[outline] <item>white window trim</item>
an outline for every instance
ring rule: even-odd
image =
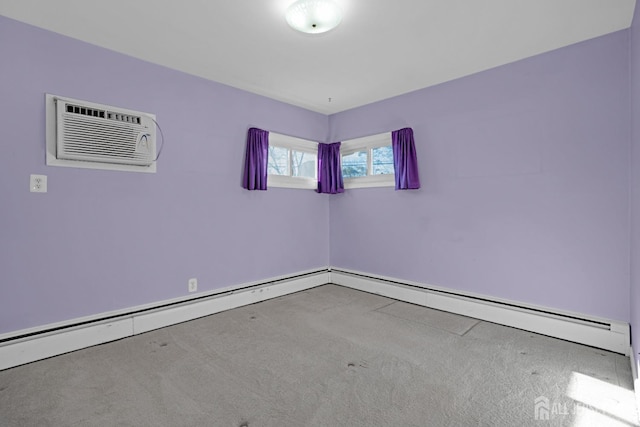
[[[367,160],[367,176],[351,178],[344,178],[344,189],[378,187],[395,187],[395,174],[374,175],[370,175],[372,168],[372,164],[373,160],[371,154],[371,149],[392,145],[392,139],[391,132],[385,133],[377,134],[350,140],[343,141],[341,145],[341,157],[347,155],[360,151],[368,151]]]
[[[272,187],[286,188],[303,189],[317,189],[317,179],[310,178],[304,177],[297,177],[278,175],[268,175],[267,182],[267,188]]]
[[[318,143],[313,141],[276,133],[269,131],[269,146],[284,148],[295,151],[311,153],[316,155],[316,160],[315,173],[317,176],[317,163]],[[315,190],[317,187],[317,178],[299,177],[269,174],[267,178],[267,187],[302,189],[311,189]]]
[[[344,188],[347,189],[365,188],[372,187],[395,187],[395,178],[394,174],[386,174],[384,175],[370,175],[361,177],[344,179]]]

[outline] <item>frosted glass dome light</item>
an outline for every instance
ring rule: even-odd
[[[289,7],[286,12],[286,20],[291,27],[297,30],[305,33],[316,34],[325,32],[334,28],[341,22],[342,16],[342,11],[338,5],[332,0],[298,0]]]

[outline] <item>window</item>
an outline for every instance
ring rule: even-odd
[[[395,186],[393,152],[391,144],[391,133],[384,133],[366,137],[344,141],[341,144],[342,170],[345,188],[378,187]]]
[[[342,167],[343,179],[354,178],[360,177],[367,176],[367,168],[368,162],[367,151],[357,151],[346,155],[342,155]]]
[[[269,137],[268,174],[268,187],[279,187],[313,189],[317,188],[317,143],[311,141],[270,132]]]

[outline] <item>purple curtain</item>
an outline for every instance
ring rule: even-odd
[[[318,144],[318,183],[317,192],[333,194],[344,192],[344,186],[341,168],[340,149],[341,142],[335,142],[337,143],[325,144],[322,143]]]
[[[243,179],[243,187],[249,190],[267,190],[268,143],[268,138],[269,132],[255,128],[249,128],[247,136],[245,162],[245,167]]]
[[[418,171],[416,153],[414,141],[413,132],[411,128],[405,128],[392,132],[392,145],[394,161],[395,175],[395,190],[420,189],[420,183]]]

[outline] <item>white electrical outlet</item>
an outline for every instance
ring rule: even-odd
[[[196,292],[197,290],[197,284],[198,286],[197,278],[190,278],[188,282],[188,291],[191,292]]]
[[[30,174],[30,192],[34,192],[45,193],[47,192],[47,175],[42,175]]]

